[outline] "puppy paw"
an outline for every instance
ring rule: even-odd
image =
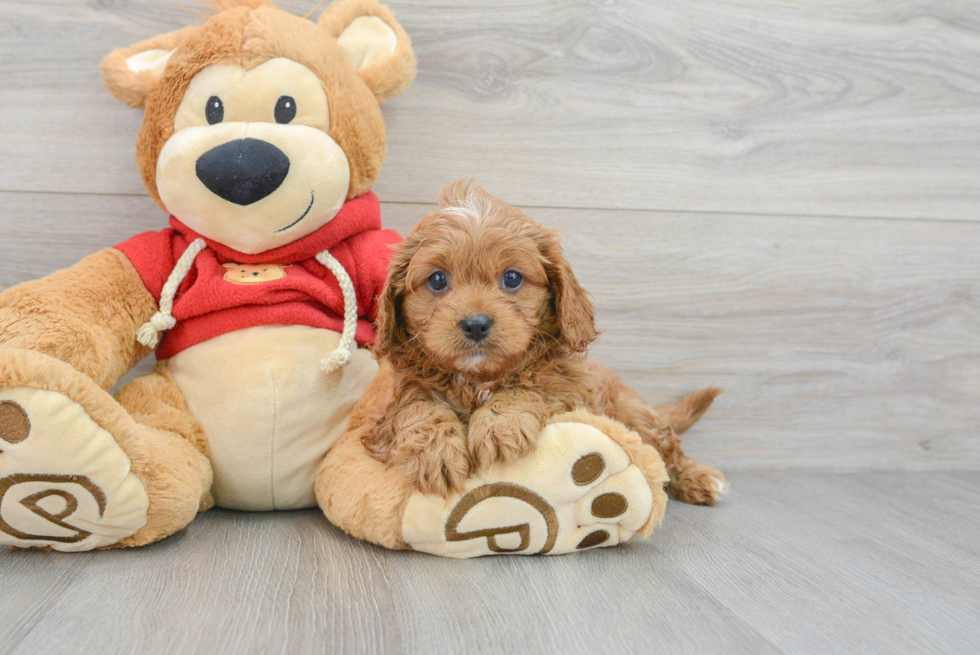
[[[542,426],[540,420],[533,414],[517,409],[484,407],[473,414],[470,423],[467,444],[469,455],[473,468],[477,472],[484,472],[498,461],[508,463],[513,462],[534,450]]]
[[[722,495],[728,492],[729,488],[724,475],[716,469],[694,462],[692,464],[681,469],[672,476],[668,488],[671,494],[678,500],[692,504],[714,505]]]
[[[469,462],[466,445],[466,437],[463,427],[454,417],[450,420],[435,416],[428,420],[405,428],[399,433],[397,443],[388,451],[388,462],[414,481],[421,492],[445,497],[451,492],[461,490],[469,471]]]

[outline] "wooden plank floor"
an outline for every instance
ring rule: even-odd
[[[433,652],[978,652],[980,637],[980,256],[980,4],[967,0],[703,0],[543,1],[390,0],[419,54],[419,79],[407,93],[385,105],[390,152],[376,189],[388,225],[405,233],[429,207],[443,183],[476,174],[489,190],[563,232],[575,270],[596,298],[602,337],[594,352],[655,403],[713,383],[727,389],[687,440],[690,453],[731,473],[733,494],[712,510],[671,503],[664,525],[649,542],[569,557],[458,562],[382,550],[347,538],[314,511],[260,515],[214,511],[164,543],[136,551],[69,555],[29,552],[0,553],[0,652]],[[97,64],[107,51],[196,21],[178,0],[0,0],[0,289],[70,265],[86,254],[164,224],[164,217],[146,196],[132,158],[141,113],[115,103],[98,81]],[[283,0],[282,7],[305,15],[315,0]]]
[[[689,653],[976,652],[980,645],[980,567],[976,564],[980,539],[980,473],[783,473],[735,475],[729,500],[715,509],[673,504],[663,527],[649,541],[555,558],[500,557],[461,561],[388,551],[348,538],[314,511],[250,514],[212,510],[177,537],[141,550],[76,555],[18,551],[0,557],[5,602],[0,604],[0,654],[142,652],[152,653],[281,652],[593,654],[655,652]]]

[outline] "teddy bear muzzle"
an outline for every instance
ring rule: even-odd
[[[226,142],[208,150],[196,160],[196,175],[208,190],[223,199],[238,205],[247,206],[269,196],[281,186],[289,171],[291,161],[283,151],[268,141],[252,138],[244,138]]]

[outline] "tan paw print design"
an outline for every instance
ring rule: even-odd
[[[227,263],[222,266],[227,270],[223,278],[228,282],[245,285],[262,283],[285,278],[287,274],[286,269],[290,265],[264,264],[245,264]]]
[[[648,535],[664,515],[666,471],[655,450],[642,444],[638,436],[615,422],[577,412],[574,420],[555,422],[543,428],[536,451],[511,465],[496,464],[488,473],[468,481],[465,492],[445,498],[416,494],[409,500],[402,523],[403,538],[413,549],[443,556],[468,557],[495,554],[563,554],[600,546],[613,546],[629,540],[636,534]]]

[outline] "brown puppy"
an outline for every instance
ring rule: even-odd
[[[585,352],[597,335],[592,304],[564,256],[556,231],[545,229],[517,209],[462,181],[447,187],[439,197],[439,209],[423,217],[410,236],[397,247],[379,303],[376,354],[391,364],[381,372],[392,377],[388,405],[373,419],[377,426],[364,437],[364,444],[376,458],[400,469],[425,492],[443,494],[459,489],[470,471],[483,471],[499,459],[509,462],[532,450],[547,417],[581,407],[623,422],[659,451],[670,473],[669,489],[680,501],[713,504],[726,488],[723,474],[684,455],[679,436],[705,412],[720,389],[708,388],[670,406],[656,410],[606,368],[587,362]]]

